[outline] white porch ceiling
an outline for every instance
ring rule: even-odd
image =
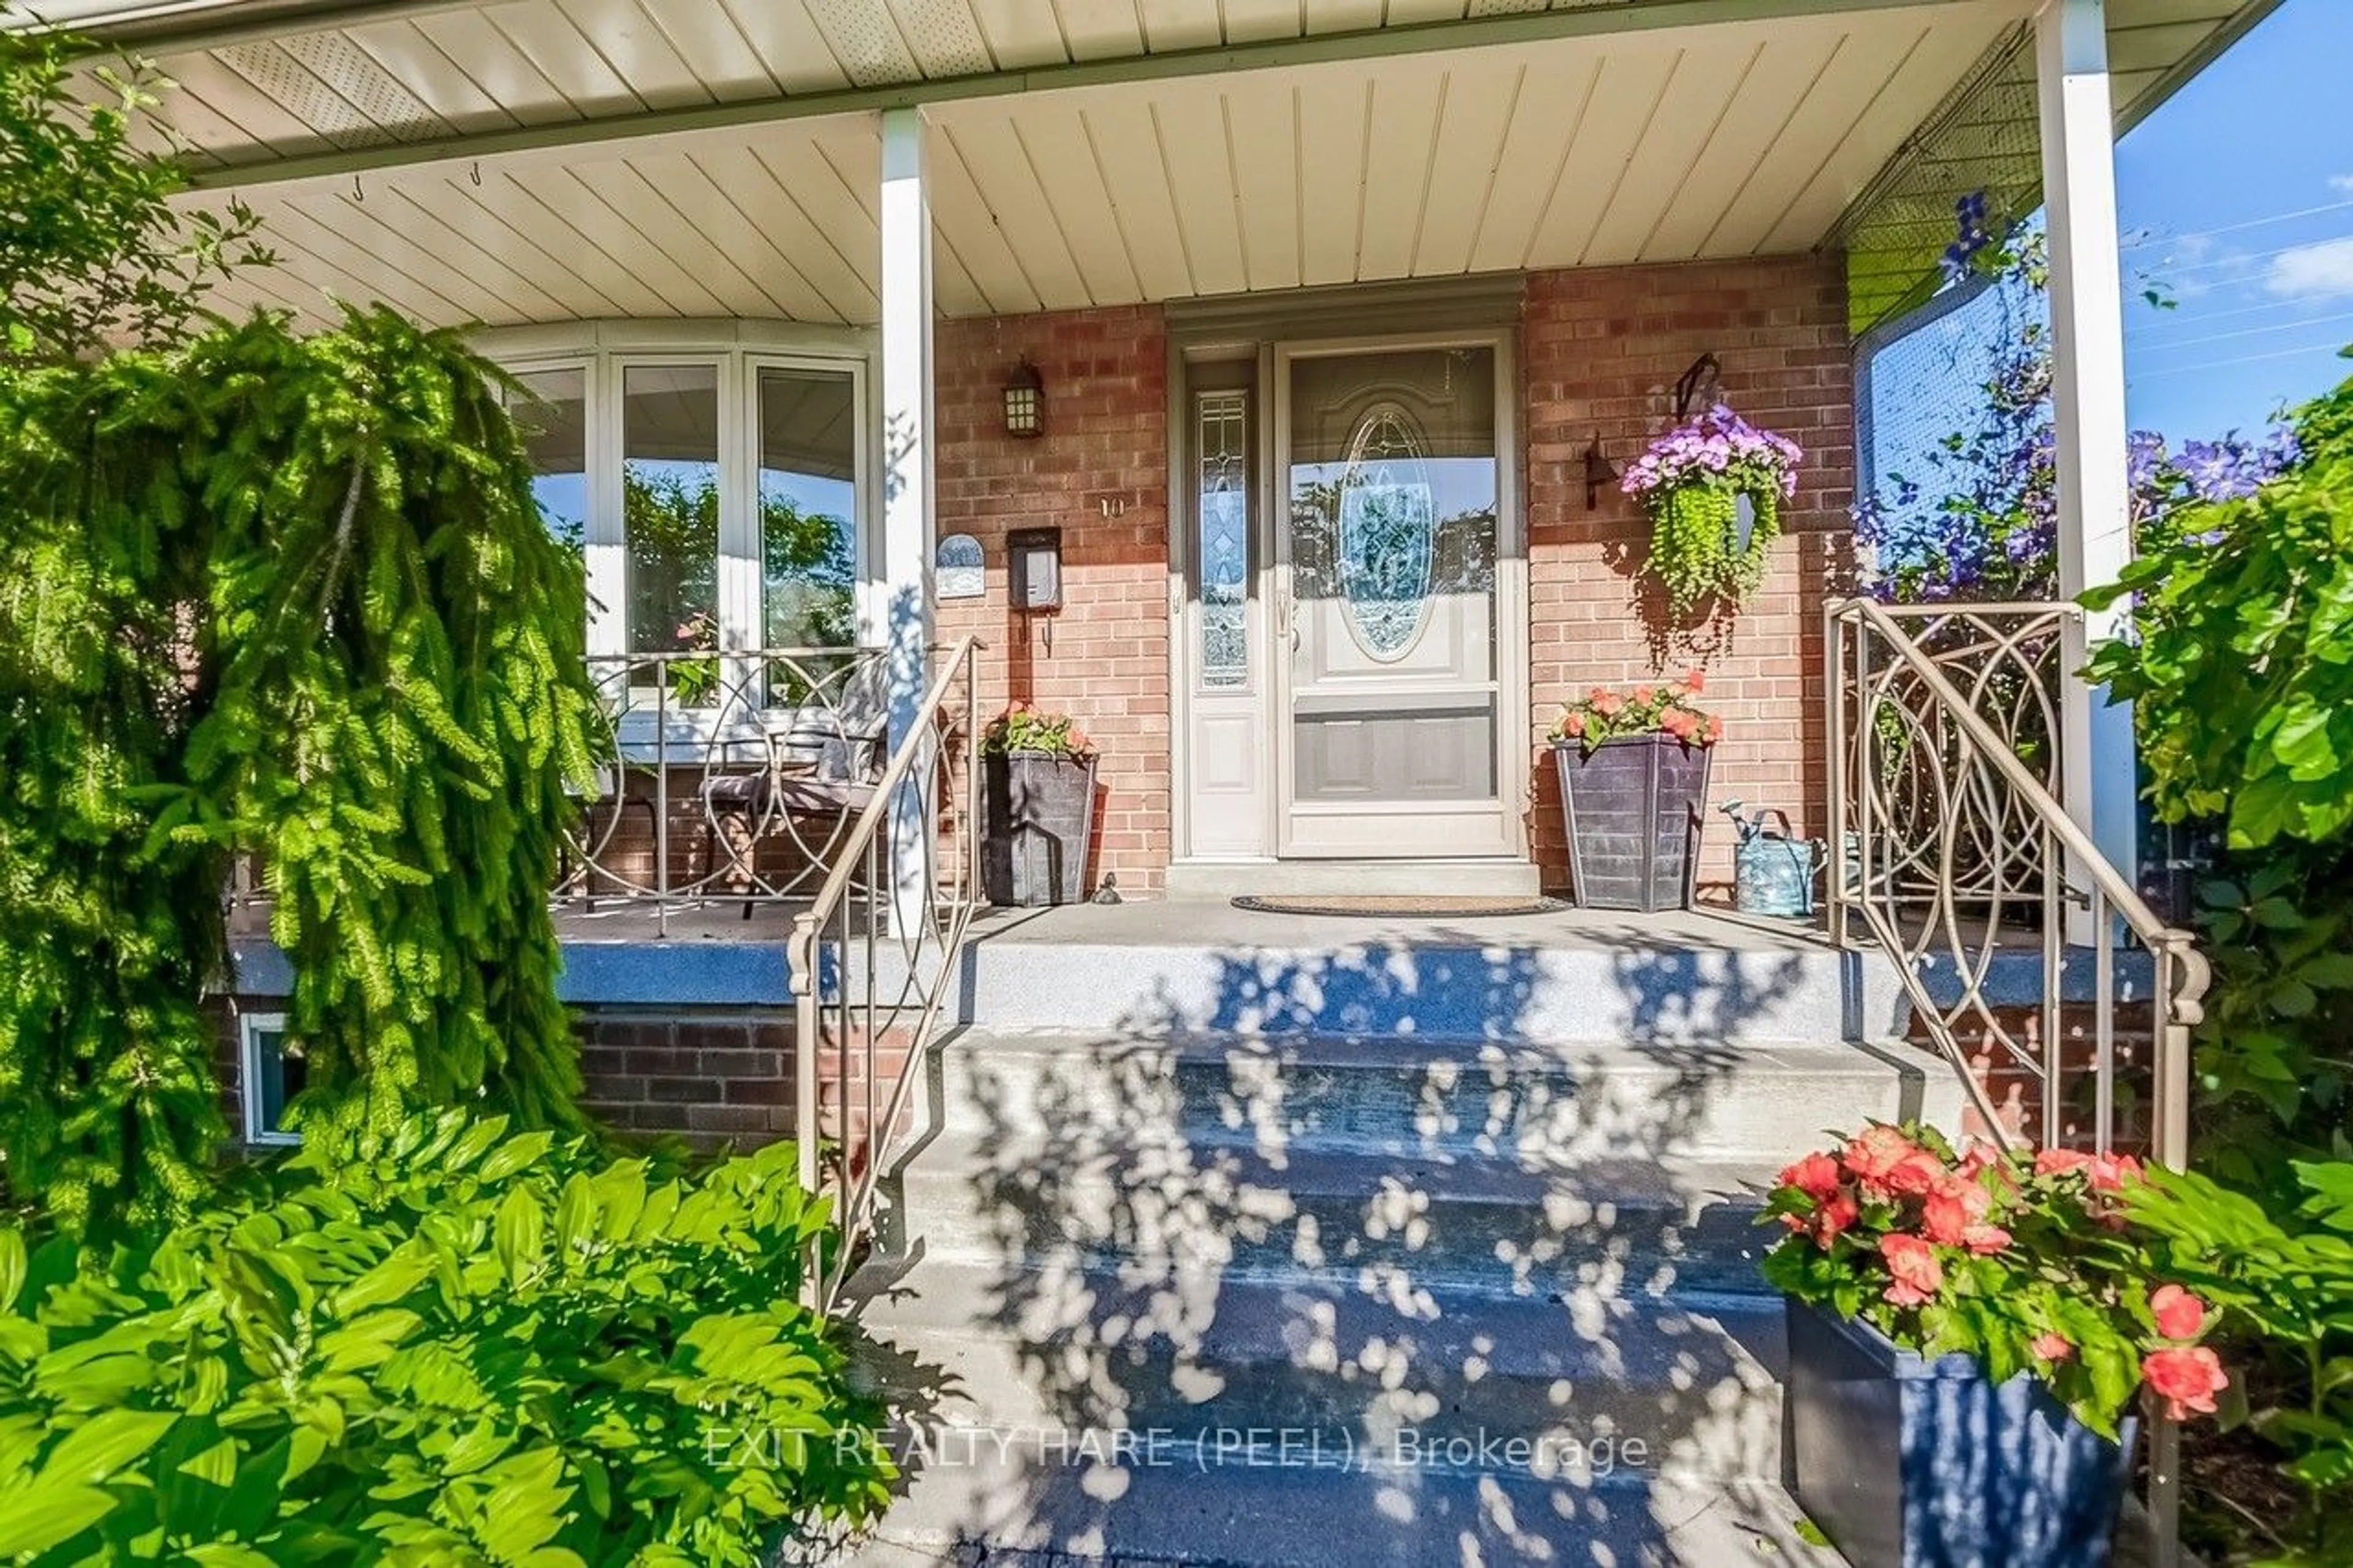
[[[1804,8],[1802,2],[1742,5],[1726,0],[47,0],[29,10],[56,25],[89,28],[153,53],[183,87],[177,117],[201,159],[231,165],[751,102],[793,99],[1353,37],[1370,51],[1442,46],[1446,33],[1487,26],[1620,28],[1709,22]],[[2126,114],[2229,27],[2269,8],[2270,0],[2109,0],[2118,109]],[[1852,10],[1873,0],[1816,0],[1822,10]],[[1882,0],[1890,10],[1938,0]]]
[[[1828,0],[1820,13],[1667,26],[1664,19],[1754,14],[1716,0],[513,0],[510,3],[159,0],[126,36],[147,35],[175,81],[169,110],[218,190],[234,187],[264,215],[285,265],[228,298],[331,312],[323,295],[386,300],[428,321],[505,323],[605,316],[758,316],[859,324],[875,320],[877,129],[857,96],[944,80],[963,85],[931,103],[939,304],[951,316],[1131,302],[1324,283],[1789,251],[1815,246],[1995,41],[2031,9],[2027,0]],[[2119,105],[2147,100],[2261,0],[2110,0]],[[1573,11],[1578,30],[1470,48],[1446,43]],[[1348,58],[1285,65],[1279,40],[1375,39]],[[1092,61],[1134,79],[1060,86]],[[1157,77],[1153,57],[1174,51],[1193,68]]]
[[[1345,282],[1793,251],[1820,241],[1854,195],[2017,16],[2015,5],[1990,3],[1650,33],[954,101],[931,111],[937,300],[946,315],[1018,312]],[[429,321],[503,323],[603,316],[754,316],[860,324],[876,320],[878,134],[871,115],[837,116],[251,186],[240,194],[264,216],[284,263],[265,297],[318,314],[322,288],[349,300],[381,296]]]

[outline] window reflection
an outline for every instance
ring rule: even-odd
[[[769,367],[758,378],[759,429],[758,495],[761,548],[763,637],[765,647],[781,649],[840,647],[854,643],[856,405],[852,379],[844,373]]]
[[[628,646],[633,653],[703,652],[720,647],[718,404],[715,365],[631,366],[624,368],[622,422],[623,536],[628,573]],[[718,679],[715,658],[705,670],[694,665],[673,668],[672,689],[679,700],[691,706],[709,700]]]
[[[509,403],[535,472],[532,491],[549,532],[576,552],[585,547],[589,510],[586,453],[586,374],[584,368],[571,367],[524,373],[517,376],[522,393],[510,395]]]

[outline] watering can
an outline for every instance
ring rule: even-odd
[[[1820,841],[1798,839],[1787,814],[1775,807],[1746,815],[1740,800],[1730,800],[1718,808],[1733,822],[1738,837],[1735,851],[1735,905],[1743,913],[1790,918],[1810,918],[1815,910],[1814,883],[1826,858]]]

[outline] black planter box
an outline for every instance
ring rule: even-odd
[[[1574,742],[1554,745],[1570,848],[1573,896],[1578,907],[1651,912],[1691,905],[1712,748],[1685,745],[1667,734],[1660,733],[1608,739],[1588,754]]]
[[[985,824],[982,861],[984,890],[992,905],[1027,907],[1082,902],[1086,897],[1086,862],[1093,818],[1095,763],[1040,751],[990,754],[984,759]]]
[[[2121,1446],[2078,1424],[2040,1383],[2022,1373],[1997,1387],[1968,1355],[1948,1355],[1931,1361],[1901,1350],[1866,1323],[1845,1321],[1791,1300],[1787,1304],[1788,1369],[1785,1396],[1785,1479],[1795,1499],[1854,1568],[2105,1568],[2130,1476],[2136,1422],[2124,1422]]]

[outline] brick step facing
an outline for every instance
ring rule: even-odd
[[[1363,1563],[1836,1563],[1836,1554],[1805,1542],[1781,1489],[1780,1308],[1757,1276],[1754,1189],[1795,1152],[1867,1116],[1951,1116],[1958,1098],[1933,1060],[1895,1045],[1499,1046],[1478,1039],[1256,1037],[1195,1030],[1157,1037],[995,1030],[959,1035],[938,1052],[932,1132],[895,1194],[908,1249],[873,1262],[856,1282],[864,1324],[889,1347],[877,1372],[910,1399],[908,1491],[847,1561],[871,1568],[936,1563],[1222,1564],[1236,1568]]]

